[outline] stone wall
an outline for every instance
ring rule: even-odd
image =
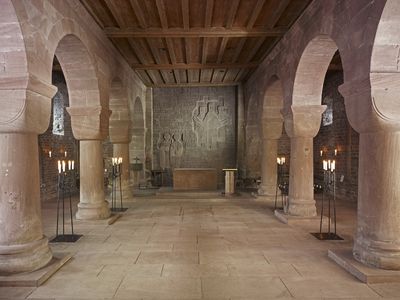
[[[325,118],[325,123],[332,124],[323,126],[324,120],[321,121],[321,127],[319,133],[314,139],[314,180],[316,184],[323,182],[322,159],[335,159],[336,163],[337,184],[336,187],[337,196],[345,200],[357,201],[358,179],[358,154],[359,134],[353,130],[348,121],[345,108],[344,100],[341,94],[339,93],[338,88],[343,82],[343,72],[328,72],[325,79],[322,98],[322,104],[327,105],[327,110],[324,114]],[[337,156],[334,155],[334,149],[337,149]],[[330,112],[332,112],[332,118],[330,121]],[[323,151],[322,158],[319,152]]]
[[[172,184],[170,172],[173,168],[216,168],[220,174],[220,184],[223,179],[221,168],[236,167],[236,114],[237,96],[235,87],[199,87],[197,88],[166,88],[153,90],[153,149],[154,169],[167,169],[169,174],[166,178],[165,185]]]
[[[51,201],[56,199],[57,195],[57,176],[58,172],[57,165],[58,160],[75,160],[75,169],[79,171],[79,142],[74,139],[71,127],[71,119],[65,108],[69,106],[68,90],[62,72],[53,72],[52,83],[57,86],[58,90],[52,101],[52,110],[49,127],[45,133],[39,136],[40,174],[40,188],[42,201]],[[71,193],[76,194],[78,191],[75,186]],[[53,132],[63,132],[63,134],[56,134]],[[58,125],[57,130],[52,130]],[[49,151],[51,151],[51,157],[49,157]],[[67,157],[65,157],[65,151],[67,151]]]

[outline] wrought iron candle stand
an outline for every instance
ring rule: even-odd
[[[315,233],[310,233],[315,237],[320,240],[343,240],[337,233],[336,208],[336,180],[335,161],[329,161],[329,166],[327,161],[323,161],[323,169],[324,175],[323,179],[322,196],[321,207],[320,228],[319,232]],[[323,227],[324,202],[326,197],[328,200],[328,232],[322,232]],[[331,213],[333,210],[333,232],[331,231],[332,229],[331,223],[332,217]]]
[[[57,200],[57,216],[56,235],[50,242],[54,243],[61,242],[68,242],[72,243],[77,241],[83,236],[74,233],[73,219],[72,205],[71,192],[71,188],[75,181],[75,170],[70,168],[69,164],[69,170],[65,170],[65,163],[63,160],[63,167],[61,172],[60,162],[59,165],[58,181],[57,190],[58,197]],[[65,206],[65,199],[69,198],[70,223],[71,227],[71,234],[66,234],[65,225],[65,215],[66,211]],[[60,212],[60,202],[62,202],[62,234],[59,234]]]
[[[111,211],[116,212],[123,212],[127,210],[129,208],[125,208],[123,207],[122,196],[122,180],[121,175],[122,163],[122,159],[113,158],[112,168],[111,171],[112,180],[111,201]],[[117,182],[119,183],[120,205],[119,209],[117,206]]]
[[[284,207],[284,198],[283,200],[284,195],[282,194],[283,182],[282,184],[283,174],[283,167],[285,163],[285,157],[281,157],[280,159],[278,156],[277,161],[277,175],[276,192],[275,199],[274,210],[278,209],[277,208],[277,204],[278,192],[279,189],[281,192],[281,196],[282,210]]]

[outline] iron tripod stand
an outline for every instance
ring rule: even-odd
[[[50,242],[54,243],[57,242],[75,242],[79,240],[82,235],[74,234],[73,217],[72,207],[71,190],[71,186],[75,179],[75,174],[74,170],[69,170],[67,171],[59,172],[58,176],[57,195],[58,195],[57,200],[57,216],[56,221],[57,219],[56,230],[56,235]],[[69,199],[70,223],[71,227],[71,234],[65,234],[65,198],[68,197]],[[59,234],[60,208],[60,202],[62,202],[62,234]]]
[[[122,164],[115,164],[113,165],[112,166],[112,170],[111,174],[112,178],[111,202],[111,211],[116,212],[122,212],[127,210],[128,209],[123,207],[122,194],[122,185],[121,172],[121,168]],[[117,204],[117,180],[119,183],[120,205],[118,209]]]
[[[337,234],[336,205],[336,174],[335,170],[331,170],[327,169],[329,170],[324,170],[323,185],[321,205],[320,228],[319,233],[312,233],[317,239],[322,240],[344,240],[339,236]],[[328,203],[328,232],[322,232],[323,228],[323,221],[324,207],[325,195],[327,195]],[[332,217],[331,213],[333,209],[333,233],[331,230]]]
[[[278,209],[277,208],[277,204],[278,192],[279,189],[281,192],[281,205],[282,205],[281,209],[284,209],[284,203],[285,187],[286,185],[282,182],[283,176],[283,167],[284,165],[280,163],[278,163],[277,166],[277,173],[276,192],[275,197],[274,210]]]

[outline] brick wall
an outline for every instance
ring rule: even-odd
[[[153,89],[153,137],[154,169],[165,168],[169,171],[176,167],[197,168],[216,168],[220,174],[220,184],[223,180],[222,168],[232,167],[236,166],[236,87],[200,87],[196,88],[175,88]],[[169,186],[172,182],[169,175],[165,183]]]
[[[57,199],[57,173],[58,175],[57,164],[57,160],[75,160],[75,169],[79,171],[79,142],[74,139],[71,127],[71,118],[64,108],[69,106],[68,96],[68,92],[63,73],[58,71],[53,71],[52,83],[58,87],[58,92],[54,97],[52,103],[52,110],[49,127],[45,133],[39,136],[38,140],[39,144],[40,174],[41,201],[51,201]],[[56,113],[56,125],[58,120],[64,118],[64,135],[59,135],[53,134],[54,112],[55,111],[61,112],[61,116]],[[78,190],[73,187],[72,193],[77,194]],[[49,157],[49,151],[52,151],[52,158]],[[67,151],[67,156],[65,159],[64,152]]]
[[[322,121],[320,130],[318,134],[314,139],[314,171],[315,183],[319,183],[323,181],[322,159],[336,159],[337,183],[336,187],[337,197],[346,200],[353,201],[357,201],[358,177],[358,152],[359,134],[352,129],[347,118],[345,109],[344,100],[338,90],[338,86],[343,83],[343,72],[328,72],[324,83],[322,103],[332,109],[333,113],[333,122],[331,125],[323,126]],[[338,150],[337,156],[334,155],[334,149]],[[322,158],[320,155],[320,150],[324,150]],[[341,176],[343,180],[340,180]]]

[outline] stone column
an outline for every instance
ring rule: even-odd
[[[0,112],[0,253],[0,273],[14,273],[34,271],[46,265],[52,259],[52,255],[47,238],[43,235],[40,199],[39,172],[38,134],[42,133],[48,128],[51,111],[51,99],[56,92],[56,88],[41,81],[27,76],[18,81],[9,81],[15,83],[9,91],[0,86],[0,98],[3,108]]]
[[[111,112],[103,110],[101,106],[88,106],[84,107],[69,107],[67,110],[71,117],[71,124],[74,137],[80,141],[80,201],[78,205],[78,210],[76,214],[76,219],[91,220],[104,219],[110,217],[110,210],[104,194],[104,169],[102,147],[102,141],[107,134],[108,124],[108,119]]]
[[[360,133],[359,140],[358,198],[357,213],[357,224],[356,235],[354,239],[353,254],[354,258],[364,264],[378,268],[394,270],[400,270],[400,142],[400,108],[397,104],[398,78],[398,73],[385,74],[381,73],[371,74],[371,78],[360,81],[349,81],[338,88],[345,99],[347,116],[352,127]]]
[[[276,193],[277,177],[277,166],[278,144],[278,140],[282,133],[282,129],[283,123],[281,119],[279,110],[274,114],[280,116],[272,118],[271,117],[263,119],[262,128],[263,141],[262,146],[262,154],[261,177],[261,185],[258,191],[258,194],[263,196],[270,197],[275,197]]]
[[[311,217],[317,215],[316,208],[316,204],[314,198],[313,179],[313,139],[319,131],[321,119],[321,115],[325,110],[327,106],[317,105],[309,105],[305,106],[292,106],[289,114],[285,116],[285,128],[287,133],[291,140],[290,168],[289,181],[289,204],[288,211],[289,215],[304,217]]]
[[[121,177],[122,193],[123,199],[131,199],[133,196],[132,191],[132,187],[130,183],[130,171],[129,167],[130,163],[129,152],[129,143],[117,143],[113,145],[113,149],[114,157],[122,157],[123,161],[121,171]],[[119,186],[117,186],[117,192],[116,196],[117,202],[120,198],[119,191]]]
[[[110,119],[110,140],[113,145],[113,153],[114,157],[122,157],[123,160],[122,167],[121,181],[122,185],[122,194],[124,199],[131,199],[133,196],[132,192],[132,188],[130,180],[130,171],[129,167],[130,163],[129,150],[129,144],[131,140],[131,121],[127,120],[122,120]],[[117,189],[116,200],[120,199],[119,190],[119,186],[118,184]]]

